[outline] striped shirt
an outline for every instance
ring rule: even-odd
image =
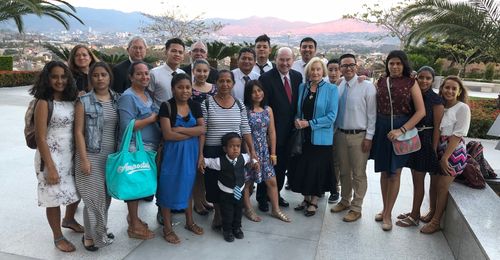
[[[209,96],[201,106],[206,127],[206,133],[205,146],[221,146],[221,139],[226,133],[235,132],[241,135],[250,134],[251,130],[248,123],[247,113],[244,105],[239,101],[235,101],[231,108],[224,108],[219,105],[212,96]],[[206,102],[208,102],[208,112],[207,107]],[[240,105],[237,103],[240,102]]]

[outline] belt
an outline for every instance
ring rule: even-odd
[[[355,129],[353,130],[339,129],[341,128],[337,129],[346,134],[358,134],[364,132],[366,132],[366,130],[358,129],[360,130]]]

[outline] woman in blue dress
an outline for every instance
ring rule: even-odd
[[[192,217],[192,203],[191,196],[196,174],[199,145],[199,137],[204,134],[205,129],[202,111],[199,103],[191,100],[192,87],[190,77],[186,74],[178,74],[173,77],[171,84],[172,88],[173,98],[168,101],[161,104],[159,115],[164,142],[157,196],[158,201],[164,220],[164,238],[167,242],[175,244],[180,243],[180,239],[175,233],[172,228],[171,221],[171,209],[185,209],[186,221],[185,228],[197,235],[203,235],[203,229],[195,224]]]

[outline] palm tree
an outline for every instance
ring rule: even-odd
[[[212,67],[216,68],[218,67],[217,65],[218,61],[223,59],[229,56],[229,57],[233,57],[236,53],[238,53],[241,47],[242,46],[231,43],[227,45],[219,41],[214,41],[212,42],[207,42],[207,48],[208,60],[209,62]]]
[[[452,2],[449,0],[420,0],[413,4],[408,6],[400,17],[399,22],[402,23],[406,21],[419,18],[423,20],[416,25],[416,26],[409,36],[409,43],[413,42],[418,42],[429,35],[435,35],[444,37],[444,39],[460,40],[476,47],[479,52],[498,60],[500,56],[500,8],[498,4],[495,0],[469,0],[465,2]]]
[[[65,1],[61,0],[51,0],[51,2],[43,0],[4,0],[0,2],[0,22],[5,22],[13,19],[20,34],[24,32],[24,27],[23,16],[30,14],[34,14],[40,17],[44,16],[48,16],[56,20],[60,23],[67,29],[69,29],[69,23],[64,16],[66,15],[74,18],[82,24],[84,24],[82,20],[75,15],[76,9],[72,5]],[[59,6],[52,2],[63,4]],[[65,9],[65,7],[69,8],[70,10]]]
[[[49,43],[46,43],[42,45],[42,46],[51,52],[60,60],[64,62],[67,62],[69,59],[70,54],[70,50],[68,48],[60,46],[53,45]]]

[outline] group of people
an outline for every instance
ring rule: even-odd
[[[293,51],[287,47],[278,48],[274,63],[270,62],[271,46],[268,35],[261,35],[255,39],[255,48],[241,48],[238,57],[238,69],[218,71],[207,63],[207,46],[199,40],[190,47],[191,64],[181,68],[186,48],[184,42],[175,37],[165,43],[165,64],[155,68],[144,62],[147,46],[143,37],[133,37],[126,48],[130,58],[112,68],[98,60],[85,45],[76,45],[71,52],[68,64],[52,60],[45,66],[30,92],[38,101],[35,110],[35,131],[37,146],[35,165],[38,182],[38,205],[46,208],[47,218],[53,233],[55,247],[64,252],[75,251],[75,246],[62,235],[61,226],[83,234],[82,242],[86,250],[95,251],[112,243],[115,236],[107,230],[108,214],[111,199],[106,190],[105,167],[108,155],[117,151],[126,128],[134,119],[134,131],[141,131],[145,151],[158,151],[158,187],[155,195],[158,208],[157,220],[163,227],[163,237],[168,243],[181,243],[171,224],[171,212],[184,211],[186,219],[185,229],[202,236],[205,230],[193,221],[193,211],[201,215],[214,211],[212,229],[222,231],[223,238],[229,242],[245,237],[241,227],[242,215],[255,222],[262,220],[253,207],[251,197],[257,183],[256,198],[260,212],[268,212],[271,203],[271,216],[288,223],[292,219],[279,208],[290,205],[279,193],[284,186],[303,195],[303,201],[293,208],[308,217],[314,216],[318,208],[318,200],[330,191],[330,202],[340,201],[330,209],[334,213],[346,211],[343,221],[350,222],[360,219],[367,186],[366,166],[368,158],[375,159],[375,172],[381,172],[380,180],[383,208],[375,217],[385,231],[392,230],[392,210],[398,194],[401,170],[405,166],[412,169],[414,196],[412,212],[399,215],[396,224],[403,227],[418,226],[420,220],[428,223],[420,231],[424,233],[436,232],[446,205],[448,187],[455,176],[463,172],[465,147],[463,137],[467,134],[470,118],[466,89],[459,78],[451,76],[444,80],[437,95],[432,89],[434,70],[426,66],[419,69],[416,79],[412,77],[408,59],[404,51],[391,51],[386,60],[386,74],[374,84],[357,74],[356,56],[348,53],[326,63],[315,55],[317,42],[308,36],[300,42],[301,59],[295,60]],[[139,200],[154,200],[152,196],[127,201],[128,237],[139,239],[151,239],[156,235],[138,215]],[[416,126],[423,147],[419,151],[405,155],[396,155],[391,142]],[[430,209],[426,215],[420,216],[426,171],[431,174]],[[84,202],[83,227],[74,218],[80,199]],[[291,153],[291,138],[302,136],[300,153]],[[136,151],[135,136],[130,143],[130,151]],[[61,206],[67,206],[61,223]]]

